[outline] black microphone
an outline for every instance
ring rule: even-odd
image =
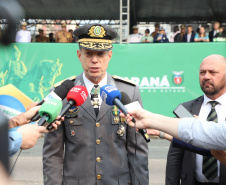
[[[40,105],[41,105],[48,100],[53,99],[57,99],[62,101],[67,95],[70,90],[70,89],[74,87],[74,83],[70,80],[65,80],[62,84],[57,87],[56,88],[55,90],[51,92],[42,100],[37,104]],[[37,112],[36,115],[33,117],[32,118],[30,122],[32,122],[36,121],[41,118],[39,114]]]
[[[132,102],[130,98],[125,92],[121,92],[121,103],[124,105],[128,104]],[[147,133],[146,129],[139,129],[139,131],[144,138],[146,142],[150,142],[150,139]],[[136,123],[136,121],[133,117],[132,119],[133,123]],[[126,114],[122,111],[125,115],[127,115],[127,111],[126,110]]]

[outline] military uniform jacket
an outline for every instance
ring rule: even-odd
[[[57,130],[46,134],[43,149],[43,162],[44,184],[47,185],[122,185],[130,184],[137,185],[149,185],[148,168],[148,149],[147,144],[141,134],[136,132],[135,129],[120,121],[117,123],[111,107],[102,102],[98,116],[96,117],[90,98],[88,97],[84,104],[76,108],[75,113],[65,115],[65,120]],[[127,83],[120,79],[115,80],[107,73],[107,84],[111,84],[117,87],[119,90],[128,94],[132,101],[138,101],[142,104],[138,86]],[[84,85],[82,74],[75,79],[74,84],[76,85]],[[125,128],[125,133],[120,137],[117,132],[122,124]],[[64,99],[64,104],[67,102]]]

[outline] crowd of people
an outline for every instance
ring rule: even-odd
[[[62,43],[75,43],[76,41],[75,37],[73,35],[73,30],[71,29],[67,31],[67,25],[64,21],[61,25],[61,30],[56,33],[54,39],[54,35],[53,33],[49,33],[49,37],[48,37],[44,35],[44,31],[43,29],[39,29],[38,32],[39,34],[35,36],[35,38],[33,41],[32,39],[30,31],[27,30],[27,23],[25,22],[24,21],[21,25],[21,30],[17,32],[15,41],[18,43],[23,43],[36,42],[51,43],[55,42]]]
[[[174,32],[172,38],[168,38],[164,28],[158,23],[155,24],[155,29],[151,34],[149,29],[146,29],[143,35],[139,32],[139,26],[133,26],[133,33],[129,35],[128,42],[131,43],[157,43],[180,42],[213,42],[226,41],[226,29],[218,22],[214,22],[213,26],[213,30],[206,34],[205,28],[203,26],[194,31],[192,26],[190,25],[185,26],[185,25],[178,26],[174,26],[173,31]],[[49,33],[49,37],[45,36],[43,30],[41,29],[38,30],[39,34],[35,36],[35,39],[32,39],[31,36],[30,31],[27,31],[27,23],[23,22],[21,25],[21,30],[17,32],[16,42],[45,42],[74,43],[77,41],[73,33],[74,30],[71,29],[67,31],[67,25],[64,21],[61,25],[61,30],[56,33],[54,38],[54,33]]]
[[[140,43],[138,42],[145,43],[153,43],[151,42],[157,43],[178,42],[209,42],[226,41],[226,31],[223,26],[221,26],[219,22],[214,22],[213,26],[213,30],[209,32],[209,34],[205,32],[205,27],[201,27],[196,30],[196,34],[193,30],[192,26],[190,25],[185,26],[185,25],[178,26],[174,26],[173,30],[174,32],[172,39],[171,41],[167,36],[164,28],[157,23],[155,25],[155,31],[150,34],[150,30],[148,29],[145,30],[144,37],[143,35],[139,33],[138,28],[137,26],[133,26],[133,32],[134,33],[129,36],[129,43]]]

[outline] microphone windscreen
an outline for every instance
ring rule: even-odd
[[[49,123],[50,123],[56,119],[56,118],[59,114],[62,108],[62,101],[61,101],[57,99],[53,99],[49,100],[44,103],[43,104],[40,108],[39,111],[39,113],[41,117],[45,115],[46,114],[48,114],[49,118],[47,121]]]
[[[100,89],[100,94],[102,99],[106,104],[111,106],[114,105],[114,99],[117,98],[120,100],[121,100],[121,94],[117,88],[115,86],[111,85],[104,85],[106,86],[102,86]]]
[[[125,92],[121,92],[121,101],[123,105],[126,105],[132,102],[130,98]]]
[[[54,91],[62,100],[66,97],[71,88],[75,87],[74,86],[74,83],[70,80],[65,80],[60,86],[56,87],[56,89]]]
[[[77,85],[79,86],[75,86],[68,92],[67,97],[68,102],[69,100],[73,100],[75,103],[74,107],[75,106],[79,106],[83,104],[86,100],[88,96],[88,92],[85,86]]]

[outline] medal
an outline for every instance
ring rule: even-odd
[[[99,98],[93,98],[93,100],[91,100],[91,103],[94,108],[99,108],[100,105]]]
[[[117,106],[113,105],[115,106],[112,106],[112,112],[115,116],[119,115],[120,111]]]
[[[117,123],[119,123],[120,119],[119,116],[115,116],[114,118],[114,122]]]
[[[125,127],[122,125],[120,125],[119,130],[118,128],[117,134],[122,137],[124,135],[125,131]]]
[[[71,136],[74,137],[75,135],[75,130],[71,130]]]
[[[126,122],[126,118],[120,117],[121,123],[122,123]]]

